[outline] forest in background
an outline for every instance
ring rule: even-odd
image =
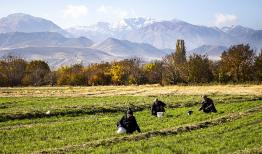
[[[108,62],[91,64],[87,66],[83,66],[82,64],[77,64],[70,66],[63,66],[55,70],[51,70],[47,62],[40,60],[27,61],[18,57],[8,56],[0,59],[0,86],[4,87],[13,86],[45,86],[43,85],[59,86],[63,85],[80,86],[109,85],[133,85],[154,84],[167,85],[186,84],[221,83],[221,84],[234,83],[261,83],[262,79],[262,49],[257,56],[256,53],[248,44],[242,44],[231,46],[228,50],[223,52],[220,60],[215,61],[208,58],[208,55],[204,55],[194,54],[187,57],[186,54],[186,48],[183,40],[177,40],[176,51],[167,55],[160,60],[156,60],[148,63],[143,63],[142,59],[136,57],[119,61]]]

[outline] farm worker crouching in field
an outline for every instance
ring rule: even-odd
[[[163,108],[167,105],[165,103],[161,101],[156,98],[153,103],[152,106],[151,111],[152,115],[156,116],[161,117],[165,111],[165,108]]]
[[[126,113],[117,124],[118,129],[117,133],[126,133],[130,134],[137,130],[138,132],[142,132],[141,131],[137,123],[136,119],[133,115],[133,111],[130,109],[128,109]]]
[[[203,112],[208,113],[213,112],[217,112],[217,111],[214,104],[212,99],[209,98],[205,95],[201,97],[203,98],[203,99],[201,103],[202,105],[200,109],[199,107],[199,111],[203,110]]]

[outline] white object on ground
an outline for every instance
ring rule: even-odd
[[[126,133],[126,129],[122,127],[118,127],[117,133],[119,134]]]
[[[163,117],[164,112],[157,112],[157,117]]]
[[[188,115],[192,115],[193,114],[193,110],[192,112],[191,110],[187,112]]]
[[[48,116],[50,113],[49,109],[46,113]]]

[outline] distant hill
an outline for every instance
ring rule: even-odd
[[[18,32],[15,32],[11,33],[0,33],[0,49],[3,48],[12,48],[31,47],[40,47],[38,46],[45,47],[55,46],[58,47],[79,47],[77,48],[84,47],[88,47],[92,45],[93,41],[89,39],[84,37],[76,38],[67,38],[58,33],[50,32],[40,32],[28,33]]]
[[[125,40],[120,40],[113,38],[109,38],[104,41],[95,45],[91,47],[105,52],[114,56],[127,57],[125,58],[132,57],[139,57],[145,60],[161,59],[167,53],[154,47],[148,44],[142,43],[136,43]]]
[[[56,32],[66,36],[70,36],[68,32],[67,32],[51,21],[46,19],[32,16],[27,14],[19,13],[14,13],[16,14],[11,14],[6,17],[1,18],[0,21],[0,33],[17,32],[24,32],[28,33],[33,32]]]
[[[215,60],[220,59],[220,57],[224,50],[225,52],[228,48],[224,46],[204,45],[202,46],[201,46],[192,50],[188,51],[188,53],[186,54],[191,55],[194,53],[203,55],[207,54],[209,58]]]
[[[47,61],[49,65],[53,68],[57,68],[61,66],[77,64],[82,63],[83,65],[87,65],[91,63],[96,63],[109,61],[108,62],[115,60],[118,60],[117,57],[113,56],[101,51],[93,49],[87,48],[83,48],[61,47],[27,47],[25,48],[20,48],[8,50],[4,50],[0,51],[0,57],[9,56],[9,55],[16,56],[27,59],[27,60],[31,60],[35,59]]]
[[[65,65],[70,65],[80,63],[87,65],[91,63],[98,63],[103,61],[108,62],[115,60],[137,57],[144,61],[149,61],[155,59],[160,59],[167,54],[168,50],[160,50],[150,45],[141,43],[135,43],[128,41],[109,38],[102,42],[97,44],[92,45],[89,39],[85,38],[66,38],[61,35],[57,33],[42,32],[40,33],[10,33],[0,34],[0,57],[11,55],[16,56],[30,60],[35,59],[39,59],[47,61],[54,68]]]
[[[258,52],[262,47],[262,30],[256,30],[241,26],[235,26],[219,28],[195,25],[179,20],[170,20],[162,21],[149,18],[128,18],[123,20],[116,24],[104,22],[99,22],[93,25],[74,27],[64,30],[51,21],[41,18],[32,16],[27,14],[16,13],[0,19],[0,56],[5,56],[9,54],[15,54],[27,59],[41,59],[46,60],[54,67],[80,62],[87,64],[94,62],[109,61],[118,59],[122,59],[134,57],[138,57],[146,61],[156,59],[160,59],[167,54],[175,50],[177,39],[184,39],[188,56],[194,52],[200,54],[207,54],[212,59],[218,59],[223,51],[227,49],[229,46],[241,43],[247,43]]]

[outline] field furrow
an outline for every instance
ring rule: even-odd
[[[151,131],[144,133],[136,135],[133,135],[121,137],[110,138],[89,142],[79,145],[68,146],[61,148],[56,149],[46,150],[39,152],[33,152],[36,153],[57,153],[72,152],[76,150],[79,150],[79,148],[92,147],[97,147],[103,145],[109,145],[127,141],[137,141],[147,139],[152,137],[161,136],[176,135],[181,133],[188,132],[196,130],[210,127],[231,122],[233,121],[249,115],[253,113],[259,112],[262,110],[262,106],[261,105],[254,108],[248,110],[244,112],[240,112],[228,115],[214,119],[194,124],[188,124],[184,126],[177,127],[159,130],[160,131]],[[259,123],[262,123],[261,119]]]
[[[108,99],[113,102],[105,102],[101,101],[101,98],[88,98],[84,97],[79,100],[73,98],[69,99],[62,98],[58,99],[46,98],[42,100],[38,98],[30,98],[30,104],[24,103],[29,98],[25,99],[21,99],[17,98],[16,101],[9,101],[13,99],[6,98],[5,102],[0,103],[0,122],[19,119],[30,119],[47,117],[60,116],[74,116],[86,114],[111,113],[120,112],[124,112],[128,107],[132,107],[133,111],[141,111],[150,108],[151,103],[150,101],[151,97],[140,97],[122,96],[118,97],[106,97],[105,100]],[[173,96],[169,96],[162,99],[167,102],[167,106],[170,108],[187,107],[192,107],[200,104],[197,96],[192,96],[185,99],[182,97]],[[215,102],[220,104],[221,103],[247,102],[251,101],[262,100],[262,97],[258,96],[236,96],[233,98],[229,96],[216,97],[214,99]],[[43,104],[39,104],[38,101],[43,101]]]
[[[73,87],[43,87],[39,88],[35,87],[21,88],[0,88],[0,153],[100,153],[217,153],[257,153],[261,152],[262,139],[262,95],[261,86],[236,85],[222,86],[171,86],[163,87],[162,86],[129,86]],[[129,106],[134,112],[134,114],[141,129],[142,133],[135,132],[133,135],[125,134],[116,134],[117,129],[116,124],[125,113]],[[201,94],[210,94],[209,97],[213,99],[218,112],[216,113],[207,114],[197,110],[200,108]],[[159,118],[151,115],[150,108],[155,97],[159,99],[167,104],[166,111],[163,118]],[[192,115],[186,114],[189,110],[193,111]]]

